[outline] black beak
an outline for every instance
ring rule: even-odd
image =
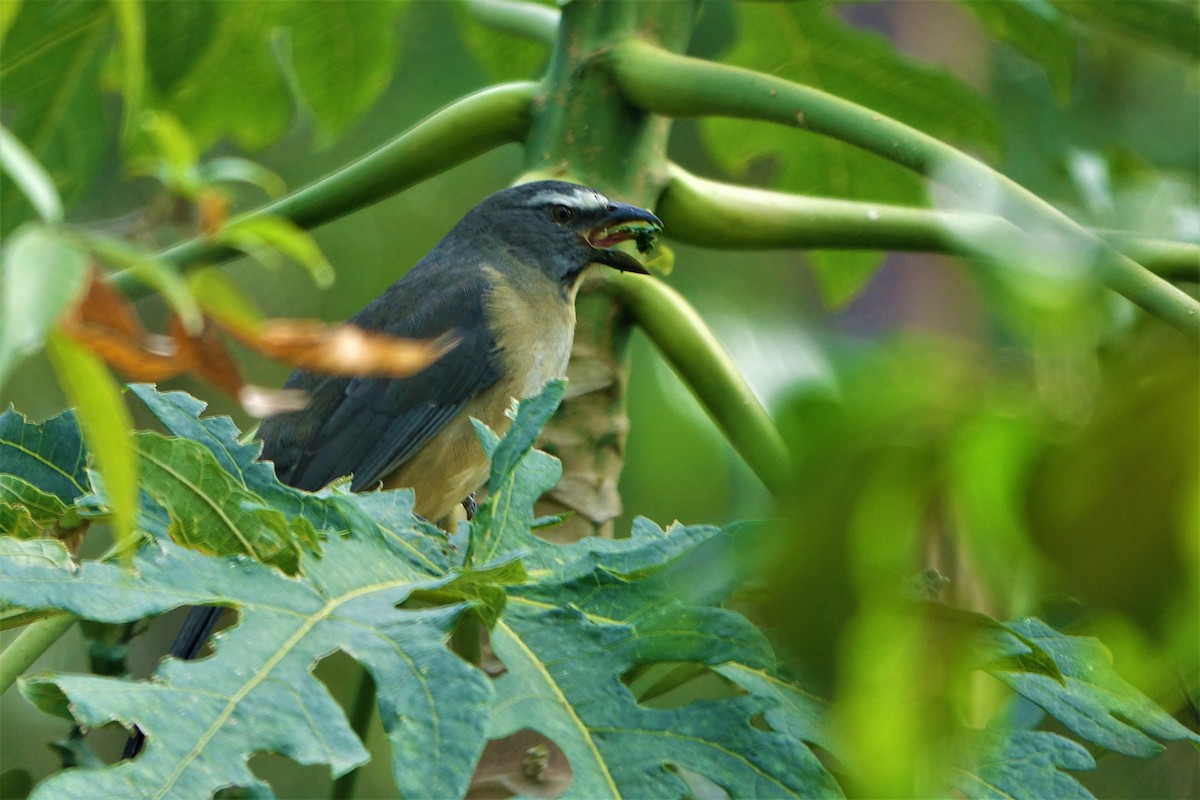
[[[612,245],[634,238],[639,239],[639,250],[649,250],[649,244],[643,245],[643,235],[647,243],[652,235],[663,228],[661,220],[652,213],[639,207],[620,203],[611,203],[606,215],[587,237],[588,243],[596,250],[591,261],[609,266],[620,271],[642,274],[649,274],[648,270],[634,257],[619,250],[611,249]],[[636,231],[640,230],[645,232],[640,236]]]

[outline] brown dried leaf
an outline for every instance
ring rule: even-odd
[[[183,369],[203,378],[230,396],[237,397],[245,385],[238,367],[219,334],[217,326],[206,317],[201,332],[189,337],[179,317],[172,317],[170,324],[171,339],[175,343]]]
[[[406,377],[422,370],[453,348],[459,340],[455,333],[446,334],[434,340],[411,340],[365,330],[349,324],[329,326],[316,321],[276,319],[267,321],[256,328],[226,325],[225,329],[245,345],[271,358],[289,363],[313,372],[343,376]]]
[[[87,293],[78,305],[62,320],[61,330],[89,349],[132,380],[159,381],[174,376],[183,370],[173,349],[156,346],[155,340],[147,334],[128,300],[105,282],[93,271]]]

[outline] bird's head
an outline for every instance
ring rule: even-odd
[[[547,180],[528,183],[497,192],[478,205],[464,221],[469,226],[482,228],[522,264],[535,265],[548,276],[567,287],[573,287],[588,264],[599,263],[624,271],[646,274],[647,270],[636,258],[613,247],[619,242],[637,240],[639,251],[649,249],[652,235],[662,229],[662,223],[654,214],[642,208],[613,201],[593,189],[563,181]]]

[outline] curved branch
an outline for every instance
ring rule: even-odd
[[[517,2],[513,0],[467,0],[467,8],[481,23],[496,30],[548,45],[553,46],[557,38],[561,13],[556,9],[530,2]]]
[[[1094,254],[1098,278],[1114,290],[1190,336],[1200,336],[1200,303],[1120,253],[1031,192],[978,161],[935,138],[861,106],[814,89],[752,71],[669,53],[645,42],[630,39],[613,48],[608,58],[616,82],[627,99],[645,111],[678,117],[717,115],[770,121],[830,136],[888,159],[935,180],[963,197],[998,192],[1012,212],[1006,218],[1038,220],[1085,253]]]
[[[1000,216],[977,213],[940,211],[883,204],[807,196],[739,186],[701,178],[671,164],[669,181],[655,208],[674,240],[710,248],[769,249],[781,248],[919,251],[974,256],[979,252],[967,243],[1016,235],[1019,229]],[[1154,272],[1171,277],[1196,277],[1200,272],[1200,244],[1142,238],[1128,232],[1103,230],[1094,233]]]
[[[790,473],[790,457],[774,423],[748,384],[742,372],[693,307],[676,291],[660,280],[646,276],[630,276],[606,270],[597,276],[599,288],[613,296],[625,308],[687,385],[733,446],[772,493],[778,495]]]
[[[70,613],[59,613],[30,624],[0,653],[0,694],[5,691],[52,645],[79,619]]]
[[[391,196],[412,185],[503,144],[524,140],[530,124],[530,105],[540,86],[534,82],[521,82],[494,86],[460,99],[429,116],[378,149],[343,168],[279,200],[238,217],[231,222],[264,215],[282,215],[306,230],[314,228]],[[234,250],[196,237],[161,252],[160,257],[183,267],[202,261],[210,263],[227,260],[239,254]],[[150,291],[126,270],[112,276],[115,283],[132,298],[144,295]]]

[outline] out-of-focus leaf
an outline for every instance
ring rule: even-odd
[[[117,384],[101,360],[66,337],[56,333],[47,340],[48,350],[57,377],[65,393],[76,408],[84,439],[98,472],[102,476],[108,496],[107,505],[111,511],[114,536],[126,556],[131,553],[136,534],[135,530],[138,505],[138,478],[137,465],[129,437],[132,421]]]
[[[44,222],[53,223],[60,222],[63,217],[62,203],[52,180],[45,170],[13,134],[4,126],[0,124],[0,167],[21,191]]]
[[[113,267],[127,269],[142,282],[158,291],[183,322],[185,329],[192,333],[197,332],[202,325],[200,309],[179,269],[172,263],[154,257],[143,252],[135,246],[123,240],[98,234],[87,234],[85,241],[92,253],[101,261]]]
[[[0,43],[2,43],[7,33],[21,8],[22,0],[11,0],[1,5],[0,6]]]
[[[1000,149],[1001,128],[983,99],[949,73],[903,58],[883,37],[854,30],[830,14],[825,2],[739,5],[740,32],[733,50],[722,60],[734,65],[758,70],[822,90],[866,106],[940,138],[992,152]],[[777,166],[772,185],[806,194],[918,205],[925,203],[922,179],[896,165],[831,138],[762,123],[715,118],[702,120],[701,133],[713,158],[730,173],[741,174],[754,162],[769,157]],[[817,281],[829,306],[836,308],[851,300],[871,277],[882,258],[874,253],[820,253],[813,256]]]
[[[1082,738],[1117,752],[1144,757],[1160,752],[1163,748],[1146,734],[1166,740],[1185,739],[1200,744],[1200,735],[1190,731],[1113,671],[1110,652],[1094,638],[1062,635],[1034,617],[1008,622],[1008,627],[1035,642],[1054,659],[1065,679],[1065,686],[1045,675],[992,669],[993,674],[1023,696],[1036,703]]]
[[[472,55],[479,61],[492,81],[534,80],[548,60],[549,50],[546,45],[494,29],[476,20],[467,3],[455,3],[456,15],[463,38]],[[548,14],[556,14],[555,9],[547,8]]]
[[[110,31],[111,5],[99,2],[76,3],[24,2],[0,49],[0,72],[6,125],[48,172],[68,208],[90,183],[101,157],[112,138],[106,125],[97,78]],[[30,216],[15,182],[0,187],[0,229],[6,234]]]
[[[291,59],[297,82],[306,103],[314,114],[319,141],[328,145],[349,127],[384,90],[390,82],[396,41],[394,34],[394,20],[407,3],[403,0],[378,0],[373,2],[331,3],[306,3],[301,6],[302,12],[289,15],[291,39]]]
[[[972,767],[958,769],[956,788],[971,800],[1041,800],[1051,798],[1067,800],[1090,800],[1093,796],[1082,784],[1062,770],[1095,770],[1095,761],[1084,747],[1054,733],[1039,731],[1013,731],[1006,733],[988,733],[982,735],[982,746]]]
[[[948,73],[904,59],[882,37],[853,30],[833,17],[823,2],[784,4],[744,4],[740,6],[740,34],[733,50],[724,58],[724,62],[761,71],[817,88],[871,108],[937,137],[994,152],[1001,143],[1001,128],[984,100]],[[780,163],[775,185],[808,194],[919,204],[923,200],[920,181],[905,170],[830,138],[770,125],[713,118],[703,122],[700,129],[713,157],[727,170],[740,174],[753,159],[772,157]]]
[[[283,361],[313,372],[335,375],[405,377],[420,371],[457,345],[457,339],[453,333],[433,340],[410,340],[366,330],[347,324],[330,326],[312,320],[267,320],[255,330],[233,327],[227,329],[242,343],[271,358]]]
[[[390,78],[394,44],[394,20],[403,5],[394,1],[365,3],[275,2],[252,0],[248,2],[216,4],[218,19],[215,32],[197,63],[176,82],[167,106],[185,125],[203,150],[225,135],[251,151],[268,145],[283,133],[295,107],[281,59],[289,56],[291,72],[305,101],[313,111],[321,137],[326,142],[346,129],[381,93]],[[244,91],[247,84],[256,87],[254,92]]]
[[[19,230],[5,245],[0,266],[0,382],[22,358],[41,348],[47,335],[66,311],[82,294],[86,285],[87,269],[86,254],[61,232],[52,228],[31,225]]]
[[[122,131],[126,142],[130,141],[136,130],[145,82],[146,23],[141,0],[109,0],[113,10],[113,18],[119,35],[121,56],[120,64],[123,111]]]
[[[13,767],[3,770],[0,774],[0,796],[12,800],[22,800],[29,794],[33,787],[33,780],[26,770]],[[0,7],[8,5],[0,3]]]
[[[919,614],[937,625],[941,633],[949,632],[961,637],[972,652],[974,663],[981,668],[1011,668],[1043,675],[1065,685],[1065,680],[1059,667],[1051,655],[1041,648],[1039,644],[1012,627],[980,612],[933,603],[924,603],[918,606]]]
[[[74,411],[67,411],[38,423],[32,423],[19,413],[11,408],[0,415],[0,473],[22,480],[42,492],[50,494],[67,506],[90,490],[86,469],[87,457],[81,432]]]
[[[1135,37],[1193,61],[1200,59],[1200,13],[1194,3],[1174,0],[1138,0],[1134,3],[1123,0],[1052,0],[1054,5],[1081,21],[1094,24]]]
[[[288,220],[277,216],[258,216],[234,222],[223,229],[218,238],[220,242],[236,248],[271,265],[270,261],[263,259],[273,250],[278,250],[293,259],[308,270],[318,287],[325,288],[332,284],[334,277],[333,269],[315,242],[311,235]]]
[[[230,183],[244,183],[260,188],[273,198],[281,196],[287,190],[284,181],[277,174],[257,163],[245,159],[233,157],[220,157],[204,162],[199,169],[200,179],[207,184]]]
[[[168,95],[178,82],[196,63],[211,40],[220,5],[207,0],[172,0],[172,2],[149,2],[144,5],[146,33],[146,69],[152,87],[162,96]]]
[[[507,607],[491,632],[490,642],[508,670],[496,683],[497,699],[488,728],[488,738],[501,739],[530,726],[529,719],[565,753],[572,769],[571,797],[657,796],[684,792],[682,779],[663,765],[673,763],[716,782],[735,796],[841,796],[840,788],[791,730],[764,731],[747,724],[754,712],[786,708],[777,688],[747,680],[742,684],[749,694],[722,700],[698,701],[677,709],[643,709],[616,677],[639,665],[681,660],[770,671],[774,661],[764,640],[742,617],[718,608],[692,608],[679,603],[676,582],[654,582],[655,575],[707,542],[734,533],[703,526],[673,526],[665,531],[640,519],[628,540],[587,539],[572,545],[553,545],[531,535],[532,503],[556,482],[562,470],[557,460],[530,448],[562,397],[563,382],[551,382],[540,395],[522,402],[508,436],[500,442],[490,430],[476,425],[492,461],[492,491],[472,522],[469,562],[523,551],[531,581],[510,588]]]
[[[807,255],[813,267],[813,272],[827,308],[836,309],[842,307],[854,299],[872,277],[884,258],[884,254],[875,252],[835,251],[811,251]]]
[[[1012,47],[1043,68],[1060,104],[1064,104],[1069,100],[1074,81],[1076,61],[1076,41],[1068,20],[1054,5],[1052,0],[1007,0],[1003,2],[976,2],[972,0],[960,0],[961,6],[976,16],[993,36]]]
[[[192,294],[207,314],[217,321],[228,327],[239,327],[253,329],[259,327],[262,321],[262,313],[252,299],[240,290],[225,272],[214,266],[193,271],[187,275],[186,279]]]
[[[138,160],[131,168],[138,173],[156,176],[165,186],[181,196],[194,200],[198,198],[202,185],[197,172],[199,151],[191,136],[178,119],[170,113],[154,111],[142,114],[140,123],[153,145],[155,156],[148,156]]]

